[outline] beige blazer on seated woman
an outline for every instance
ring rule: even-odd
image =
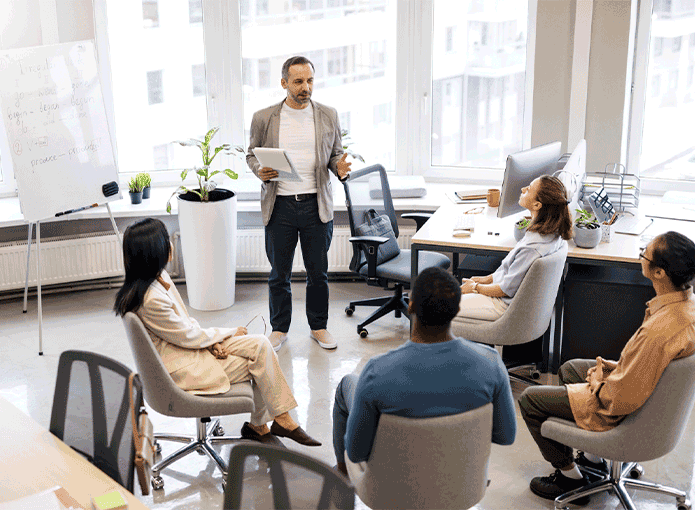
[[[238,328],[222,328],[216,327],[202,328],[194,318],[190,317],[180,295],[167,272],[163,270],[160,278],[151,284],[144,297],[143,304],[136,312],[145,326],[166,368],[177,386],[187,391],[202,395],[224,393],[230,389],[230,381],[223,367],[215,357],[207,348],[234,335]]]

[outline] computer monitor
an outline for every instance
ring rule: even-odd
[[[522,188],[529,185],[536,178],[545,174],[551,175],[555,172],[558,160],[561,154],[561,143],[556,141],[513,154],[507,157],[506,165],[497,215],[499,219],[524,210],[518,203]]]
[[[577,145],[563,168],[554,173],[562,181],[566,188],[570,202],[570,209],[573,219],[576,217],[576,209],[584,207],[579,205],[580,190],[586,174],[586,142],[583,138]]]

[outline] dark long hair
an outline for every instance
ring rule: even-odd
[[[123,238],[123,257],[125,269],[125,280],[123,285],[117,293],[113,310],[117,315],[123,317],[128,311],[136,312],[142,304],[147,289],[160,274],[168,262],[171,251],[171,245],[166,227],[159,219],[147,218],[135,222],[126,229]]]
[[[556,177],[545,175],[539,177],[540,185],[535,199],[543,205],[527,230],[544,235],[551,234],[557,234],[566,240],[571,239],[573,234],[572,227],[572,219],[568,204],[568,199],[567,192],[563,183]]]

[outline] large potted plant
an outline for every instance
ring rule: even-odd
[[[237,197],[233,191],[218,187],[212,178],[219,174],[225,175],[231,179],[237,179],[238,175],[232,169],[211,170],[211,165],[216,156],[220,153],[241,157],[245,154],[242,147],[223,144],[213,148],[211,142],[220,127],[214,127],[207,132],[202,140],[194,139],[172,142],[187,147],[198,147],[202,154],[202,166],[183,170],[180,176],[183,182],[190,171],[195,172],[198,182],[198,189],[192,189],[180,184],[167,203],[167,212],[171,212],[171,199],[176,195],[178,200],[178,213],[182,252],[189,304],[192,308],[200,310],[222,310],[234,304],[235,292],[237,210]]]
[[[590,249],[596,247],[600,243],[602,234],[600,226],[596,220],[593,213],[583,209],[576,209],[577,215],[575,220],[574,239],[575,243],[578,247]]]

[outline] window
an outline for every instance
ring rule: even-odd
[[[202,6],[202,0],[189,0],[189,24],[196,24],[201,23],[203,19]]]
[[[169,159],[170,145],[164,144],[166,145],[157,145],[153,147],[153,166],[154,170],[169,170]]]
[[[653,40],[654,48],[654,56],[657,57],[661,56],[663,52],[663,38],[659,37],[655,37]]]
[[[143,28],[154,28],[159,26],[158,1],[156,0],[142,0],[143,14]]]
[[[373,108],[373,121],[374,127],[378,127],[382,124],[387,124],[391,123],[391,103],[386,103],[382,104],[376,105]]]
[[[163,101],[162,69],[157,71],[153,71],[147,72],[147,80],[148,102],[150,105],[162,103]]]
[[[454,49],[454,27],[447,27],[446,29],[445,42],[445,52],[449,53],[453,51]]]
[[[660,96],[660,90],[661,80],[659,75],[656,75],[652,77],[651,82],[651,92],[650,96],[653,98],[656,98]]]
[[[691,65],[688,66],[687,73],[687,83],[686,85],[689,90],[692,87],[694,79],[693,80],[694,76],[695,66],[691,64]]]
[[[192,86],[193,96],[196,97],[205,96],[206,91],[205,70],[205,64],[198,64],[196,65],[192,65]]]
[[[689,37],[689,46],[691,50],[694,49],[695,49],[695,33],[691,33]]]
[[[262,89],[270,88],[271,84],[271,64],[270,59],[264,58],[258,60],[258,87]]]
[[[677,53],[681,51],[682,39],[682,37],[674,37],[672,41],[672,52]]]
[[[351,118],[351,114],[348,110],[348,112],[343,112],[339,114],[339,119],[341,130],[345,130],[349,132],[351,131],[351,127],[350,122]]]

